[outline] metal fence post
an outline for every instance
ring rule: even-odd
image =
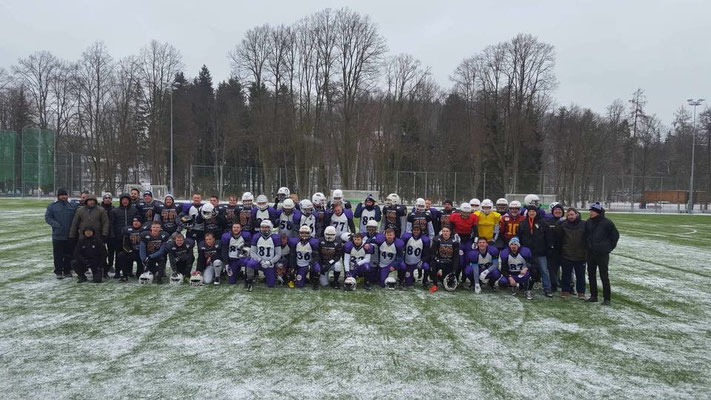
[[[456,205],[457,199],[457,172],[454,172],[454,197],[452,200]]]

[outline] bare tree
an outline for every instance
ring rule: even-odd
[[[54,55],[47,51],[39,51],[25,58],[18,59],[18,65],[13,67],[13,72],[20,78],[32,97],[37,115],[39,126],[44,129],[48,127],[51,111],[50,87],[58,68],[60,68],[60,62]]]

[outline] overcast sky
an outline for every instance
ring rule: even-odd
[[[449,76],[460,61],[489,45],[508,40],[520,32],[530,33],[553,45],[556,51],[556,74],[559,85],[554,95],[560,105],[575,103],[602,112],[616,97],[627,101],[638,86],[645,90],[648,102],[647,111],[660,117],[665,124],[670,124],[675,110],[690,97],[711,98],[711,0],[625,1],[544,1],[519,0],[497,1],[407,1],[367,0],[351,1],[155,1],[145,0],[100,1],[70,1],[0,0],[0,66],[9,69],[18,59],[38,50],[48,50],[60,57],[74,60],[94,41],[102,39],[115,59],[135,53],[152,39],[170,42],[182,52],[186,75],[195,76],[202,64],[207,64],[216,83],[230,76],[230,66],[226,55],[242,38],[248,28],[263,24],[289,24],[325,7],[338,8],[345,5],[371,16],[386,39],[391,54],[410,53],[430,67],[436,80],[445,88],[451,87]]]

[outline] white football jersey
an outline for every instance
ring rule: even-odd
[[[228,253],[229,258],[235,259],[240,257],[240,250],[238,250],[246,244],[242,236],[238,236],[237,238],[233,237],[230,238]]]
[[[422,254],[424,247],[422,237],[415,239],[414,237],[410,237],[405,245],[405,256],[404,254],[405,263],[409,265],[414,265],[418,264],[421,260]]]
[[[340,216],[335,214],[331,215],[331,225],[335,227],[338,237],[345,233],[349,232],[348,220],[344,212]]]
[[[304,244],[300,241],[295,245],[296,259],[296,263],[298,267],[308,267],[311,261],[312,253],[314,250],[311,245],[310,241],[308,241]]]
[[[302,214],[301,217],[300,222],[300,226],[306,225],[310,228],[311,232],[311,236],[312,238],[316,236],[315,225],[316,227],[316,218],[314,214],[312,214],[309,216]]]
[[[375,209],[371,210],[364,208],[363,207],[362,212],[359,224],[360,230],[358,230],[362,233],[366,233],[367,232],[366,227],[367,222],[370,220],[375,218]]]
[[[388,244],[385,240],[379,247],[379,264],[381,268],[388,265],[394,261],[396,257],[397,253],[397,249],[395,245],[395,240],[392,244]]]
[[[271,236],[265,238],[261,234],[257,242],[257,254],[261,260],[271,260],[275,253],[275,248],[274,243]]]

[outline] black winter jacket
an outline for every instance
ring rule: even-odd
[[[598,254],[608,254],[614,250],[619,240],[619,233],[616,227],[612,221],[605,217],[605,213],[604,212],[595,218],[590,218],[585,221],[585,228],[584,230],[587,249],[592,252]]]
[[[558,224],[554,231],[556,235],[561,257],[566,260],[573,261],[586,261],[586,256],[585,223],[581,219],[580,214],[579,214],[574,222],[571,222],[566,219]]]
[[[533,221],[533,229],[531,232],[531,226],[527,217],[518,225],[517,234],[520,240],[521,246],[529,248],[534,257],[551,255],[554,244],[554,240],[552,231],[549,225],[542,218],[538,217]]]

